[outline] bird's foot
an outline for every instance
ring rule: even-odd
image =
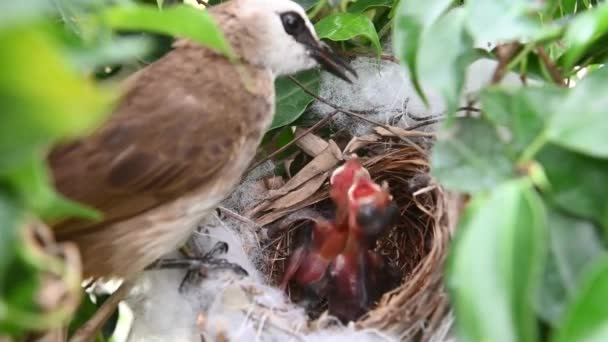
[[[164,259],[160,259],[146,269],[186,269],[187,272],[179,286],[179,291],[184,292],[186,284],[190,283],[205,277],[212,271],[221,270],[230,270],[239,275],[247,276],[248,272],[241,266],[218,257],[218,255],[225,254],[228,250],[228,244],[224,242],[217,242],[212,249],[200,257],[170,258]]]

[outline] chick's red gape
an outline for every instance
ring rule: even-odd
[[[334,217],[328,221],[316,220],[310,239],[294,251],[288,261],[281,287],[285,288],[291,280],[306,293],[311,293],[319,297],[327,297],[329,312],[344,321],[355,320],[365,313],[381,295],[398,282],[383,257],[374,251],[376,240],[389,229],[397,216],[398,211],[386,184],[379,185],[372,180],[369,173],[362,165],[358,158],[352,158],[332,173],[330,180],[330,196],[336,208]]]

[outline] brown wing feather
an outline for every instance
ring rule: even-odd
[[[59,238],[133,216],[176,198],[206,182],[212,182],[219,177],[218,172],[228,163],[232,162],[248,136],[262,134],[264,127],[260,120],[272,114],[272,80],[267,72],[249,66],[244,69],[255,83],[245,91],[239,81],[239,71],[224,58],[193,44],[183,44],[179,48],[139,73],[108,122],[91,135],[81,140],[54,149],[48,157],[57,189],[68,197],[98,209],[104,214],[103,223],[71,219],[57,224],[53,227]],[[206,69],[204,65],[215,65]]]

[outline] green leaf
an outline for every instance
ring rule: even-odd
[[[300,117],[310,103],[314,101],[314,98],[306,93],[297,85],[286,77],[280,77],[275,82],[276,99],[275,106],[275,113],[273,121],[269,129],[270,130],[290,124]],[[316,69],[298,73],[295,78],[310,90],[315,93],[319,93],[320,80],[319,73]]]
[[[563,66],[565,70],[570,70],[590,46],[601,36],[608,33],[608,4],[604,3],[597,7],[576,16],[567,27],[564,37],[564,41],[569,47],[562,60]]]
[[[460,223],[449,260],[447,276],[452,302],[456,314],[460,341],[518,341],[522,342],[535,341],[538,335],[532,302],[539,285],[546,245],[546,219],[543,204],[528,181],[517,180],[505,183],[497,187],[486,196],[477,196],[471,203]]]
[[[109,296],[107,295],[96,294],[94,297],[84,291],[82,291],[82,301],[69,324],[68,331],[68,336],[72,337],[74,333],[86,323],[97,311]],[[95,334],[94,342],[104,342],[115,341],[112,339],[104,337],[106,330],[110,330],[107,336],[111,336],[114,331],[120,308],[117,308],[108,320],[104,324],[101,330]]]
[[[608,68],[603,67],[586,76],[576,87],[572,89],[559,107],[555,108],[556,112],[548,126],[547,136],[553,142],[567,148],[599,158],[608,158],[608,116],[606,112],[608,105],[608,98],[605,94],[606,86],[608,79]]]
[[[556,2],[559,2],[561,5],[565,15],[569,14],[573,14],[584,11],[588,9],[587,7],[591,5],[595,5],[594,2],[597,3],[597,1],[583,0],[560,0]]]
[[[438,140],[433,149],[431,159],[431,172],[443,185],[450,189],[465,192],[476,192],[493,188],[498,184],[515,176],[512,160],[508,156],[508,150],[495,127],[483,119],[463,118],[456,121],[453,125],[446,129],[439,135]]]
[[[508,130],[511,137],[509,143],[510,148],[513,152],[513,157],[518,158],[519,154],[525,150],[528,145],[545,129],[547,112],[545,111],[546,107],[540,109],[538,105],[539,99],[544,105],[546,102],[545,89],[534,88],[508,89],[500,87],[488,87],[481,92],[480,99],[484,112],[489,120],[490,120],[498,127],[502,127]]]
[[[419,75],[424,80],[424,84],[441,92],[446,101],[449,113],[453,113],[457,108],[462,90],[466,69],[473,60],[473,41],[464,28],[465,13],[463,8],[458,8],[449,12],[430,26],[423,35],[419,53]]]
[[[46,0],[29,0],[25,1],[4,1],[0,2],[0,29],[2,29],[20,24],[37,20],[45,14],[52,12],[53,8],[53,2]]]
[[[352,3],[348,6],[348,11],[352,13],[362,13],[367,10],[374,7],[392,7],[394,0],[357,0]]]
[[[69,49],[70,58],[78,69],[88,72],[98,67],[131,62],[144,57],[151,49],[151,41],[142,37],[121,37],[96,42],[87,46],[83,46],[73,45],[68,47]]]
[[[553,341],[558,342],[599,342],[608,340],[608,305],[606,305],[606,294],[608,294],[608,258],[603,258],[594,265],[593,269],[589,271],[585,278],[584,283],[574,300],[568,308],[561,326],[557,331]]]
[[[11,197],[0,187],[0,274],[0,299],[1,299],[5,289],[5,283],[7,279],[7,271],[15,256],[16,244],[16,231],[23,217],[23,211]],[[3,310],[0,310],[0,322],[3,321]],[[2,305],[0,301],[0,306]]]
[[[452,4],[453,0],[420,1],[418,0],[400,0],[396,9],[393,42],[395,53],[399,58],[409,69],[413,84],[418,94],[427,105],[428,102],[420,84],[420,79],[418,73],[418,52],[421,42],[421,38],[425,30],[432,25],[447,8]]]
[[[537,38],[543,33],[540,21],[534,18],[534,14],[542,9],[539,6],[540,2],[536,2],[527,0],[496,0],[492,1],[482,0],[466,0],[465,5],[467,13],[467,18],[466,23],[468,27],[468,31],[475,37],[475,44],[484,44],[489,42],[506,41]]]
[[[557,327],[560,321],[566,305],[578,290],[582,276],[589,266],[607,254],[595,226],[588,221],[565,215],[554,209],[549,211],[548,219],[549,233],[549,252],[545,267],[542,286],[537,295],[538,311],[540,317]]]
[[[130,30],[136,31],[140,30],[171,35],[178,37],[188,38],[224,54],[229,57],[233,57],[233,52],[221,31],[207,11],[202,11],[188,5],[184,5],[172,6],[161,11],[152,6],[118,6],[110,8],[103,13],[103,17],[111,27],[115,29]]]
[[[546,194],[551,201],[565,211],[573,214],[591,219],[603,226],[604,230],[608,235],[608,201],[606,201],[606,187],[601,185],[608,185],[608,160],[597,159],[570,151],[554,145],[548,145],[539,152],[538,160],[543,166],[551,187]]]
[[[360,36],[367,37],[379,54],[382,50],[377,33],[373,23],[369,18],[361,14],[345,13],[340,13],[325,17],[315,24],[315,29],[319,38],[321,39],[326,38],[335,41],[345,41]]]
[[[58,138],[75,137],[99,124],[106,114],[113,96],[106,90],[96,87],[93,82],[77,74],[73,68],[66,64],[65,56],[59,53],[59,47],[53,36],[46,33],[41,27],[31,25],[0,31],[0,77],[0,106],[3,112],[0,127],[0,171],[4,168],[19,164],[33,155],[39,153],[41,147]]]
[[[515,89],[509,89],[501,87],[488,87],[481,92],[480,98],[484,112],[489,120],[498,128],[506,131],[509,136],[508,145],[511,156],[514,160],[526,162],[531,158],[546,141],[545,132],[547,124],[553,114],[561,105],[562,100],[567,94],[567,90],[547,83],[540,87],[522,87]]]

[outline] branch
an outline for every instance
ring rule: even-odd
[[[207,8],[209,8],[209,4],[206,1],[202,0],[196,0],[196,2],[197,4],[202,5]]]
[[[508,43],[496,47],[496,54],[498,58],[498,64],[495,70],[491,80],[491,84],[496,84],[500,82],[503,78],[508,70],[508,67],[511,61],[514,57],[521,49],[521,44],[517,43]]]
[[[536,51],[539,57],[544,65],[547,69],[554,83],[560,86],[565,86],[563,78],[559,70],[555,64],[550,58],[542,46],[541,47],[537,47]]]
[[[351,57],[361,57],[378,58],[382,60],[389,61],[398,64],[400,64],[400,62],[396,56],[385,54],[378,55],[373,53],[361,52],[351,51],[347,51],[342,53],[345,55]]]

